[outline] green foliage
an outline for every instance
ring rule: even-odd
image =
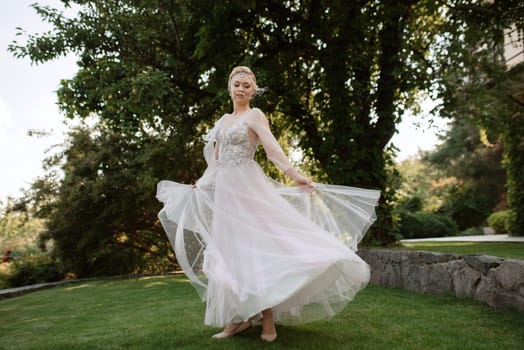
[[[9,49],[18,57],[28,57],[34,62],[44,62],[68,52],[78,53],[80,70],[73,79],[63,81],[58,92],[60,106],[69,118],[84,118],[96,113],[108,126],[129,133],[154,132],[169,138],[181,149],[187,149],[221,113],[230,108],[225,85],[230,67],[239,64],[249,64],[257,74],[259,82],[269,90],[255,103],[267,112],[279,132],[288,130],[291,143],[302,150],[310,172],[321,181],[380,189],[384,192],[374,236],[384,243],[392,240],[391,232],[394,228],[391,210],[394,195],[388,185],[388,156],[384,150],[393,134],[402,111],[412,105],[415,92],[431,85],[431,71],[425,68],[433,32],[438,22],[437,7],[423,1],[368,1],[348,3],[344,1],[321,1],[313,3],[270,1],[243,2],[143,1],[64,1],[64,3],[81,5],[78,18],[67,19],[57,10],[34,4],[41,16],[55,28],[47,34],[29,35],[26,43],[13,43]],[[193,168],[202,171],[201,162]]]
[[[78,17],[68,19],[56,9],[35,4],[34,8],[53,28],[47,33],[26,36],[26,43],[14,42],[8,49],[19,57],[27,57],[39,64],[70,52],[78,54],[79,72],[71,79],[62,81],[58,93],[60,107],[68,118],[78,120],[95,119],[94,128],[81,127],[72,131],[61,154],[49,160],[48,169],[59,166],[65,175],[62,180],[51,174],[36,182],[25,200],[38,207],[39,215],[49,219],[48,228],[41,241],[53,243],[53,257],[59,258],[66,269],[80,276],[160,271],[176,267],[176,261],[156,218],[160,206],[154,198],[155,184],[162,178],[188,183],[194,181],[206,167],[201,157],[200,137],[219,116],[231,108],[226,89],[227,74],[235,64],[248,64],[257,74],[259,83],[269,89],[255,104],[266,111],[278,137],[287,140],[290,147],[302,151],[308,171],[318,180],[341,184],[381,189],[382,193],[377,223],[369,240],[385,244],[395,239],[396,223],[392,208],[397,199],[398,175],[392,164],[392,154],[386,147],[404,110],[413,107],[417,92],[428,88],[435,82],[437,69],[447,69],[447,56],[432,66],[432,47],[447,40],[435,40],[444,29],[449,14],[433,1],[342,1],[286,2],[273,0],[240,2],[184,1],[63,0],[64,5],[79,4]],[[448,49],[450,58],[457,55]]]
[[[18,251],[22,251],[32,247],[36,247],[37,243],[38,235],[45,230],[45,219],[35,217],[30,209],[23,202],[19,202],[9,199],[5,206],[0,207],[0,253],[7,250]]]
[[[415,212],[422,210],[423,206],[423,199],[419,196],[414,196],[410,197],[404,198],[398,202],[396,209],[400,211]]]
[[[16,287],[40,283],[53,282],[61,280],[65,277],[66,273],[61,265],[58,261],[52,259],[48,254],[40,252],[38,253],[17,258],[12,262],[13,266],[9,274],[5,277],[6,285],[5,287]]]
[[[440,237],[453,235],[458,232],[458,228],[455,222],[447,216],[439,214],[420,212],[413,213],[409,212],[400,212],[400,232],[403,238],[421,238]]]
[[[425,157],[429,156],[430,152],[422,152],[417,155],[408,159],[404,160],[397,165],[401,178],[401,184],[398,193],[398,201],[396,205],[396,210],[436,212],[440,210],[448,198],[450,190],[456,184],[457,180],[448,174],[446,170],[438,168],[425,160]]]
[[[510,231],[511,227],[511,221],[513,214],[512,210],[502,210],[504,211],[499,211],[491,214],[486,220],[489,227],[493,228],[497,234],[506,233]]]
[[[483,235],[484,233],[483,228],[481,227],[470,227],[464,230],[465,231],[460,232],[460,236],[468,236]]]
[[[415,157],[403,161],[398,166],[402,182],[398,194],[399,198],[395,206],[395,211],[399,218],[399,231],[403,238],[420,238],[437,237],[453,235],[458,232],[458,227],[454,220],[446,214],[439,212],[448,200],[450,188],[454,186],[456,179],[447,174],[445,169],[440,169],[425,160],[425,157],[432,156],[431,152],[424,152]]]
[[[45,220],[34,216],[33,208],[22,201],[16,201],[10,199],[0,209],[0,288],[15,287],[29,283],[46,281],[60,279],[61,277],[51,272],[47,273],[46,271],[53,267],[55,263],[51,259],[48,253],[41,250],[38,246],[38,239],[39,235],[45,232]],[[34,273],[33,277],[30,275]]]
[[[497,134],[490,134],[467,118],[452,120],[450,127],[444,138],[444,142],[437,146],[435,151],[425,155],[423,161],[438,170],[445,179],[453,179],[453,181],[444,181],[446,193],[438,210],[452,216],[461,229],[482,225],[489,214],[496,208],[506,208],[506,180],[505,171],[502,166],[502,144],[498,139]]]
[[[443,64],[440,69],[441,79],[439,80],[440,90],[439,96],[443,102],[440,113],[456,120],[469,120],[487,129],[492,133],[501,135],[504,146],[504,163],[507,173],[508,204],[516,214],[511,225],[512,234],[524,234],[524,178],[522,174],[524,159],[522,150],[524,123],[522,107],[522,97],[518,98],[521,93],[524,67],[522,63],[514,67],[507,67],[504,55],[504,48],[510,44],[504,44],[504,37],[509,31],[521,34],[524,29],[524,6],[521,1],[515,0],[471,3],[457,0],[458,6],[453,7],[454,13],[445,26],[448,36],[442,43],[449,46],[449,50],[436,50]]]
[[[504,164],[508,173],[508,201],[514,214],[510,218],[508,226],[508,233],[513,236],[524,236],[524,172],[522,171],[524,168],[524,114],[521,106],[518,106],[512,118],[511,124],[504,133],[505,147],[505,151]],[[520,78],[524,78],[524,64],[521,64]]]
[[[169,243],[155,216],[161,207],[154,197],[156,183],[160,177],[176,177],[190,181],[196,177],[191,167],[164,166],[194,155],[195,150],[174,149],[171,143],[156,135],[142,135],[135,137],[118,133],[100,122],[93,127],[81,126],[70,131],[67,147],[61,157],[55,158],[56,165],[61,165],[64,175],[54,194],[55,200],[36,204],[40,214],[48,217],[47,231],[41,235],[41,242],[52,242],[52,256],[60,259],[66,269],[79,277],[98,275],[109,275],[172,270],[177,266]],[[30,194],[29,198],[48,197]],[[42,193],[44,189],[40,187],[36,193]]]

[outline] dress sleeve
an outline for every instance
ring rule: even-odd
[[[203,140],[206,141],[203,152],[204,153],[204,157],[208,165],[209,166],[213,166],[218,158],[218,154],[219,152],[217,140],[217,135],[220,130],[221,123],[225,116],[222,116],[215,124],[214,126],[207,134],[203,135]]]
[[[282,148],[270,130],[268,121],[260,109],[255,109],[253,117],[249,120],[248,124],[257,135],[263,147],[268,158],[279,168],[285,173],[294,167],[282,149]]]

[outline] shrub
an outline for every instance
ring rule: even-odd
[[[487,219],[487,223],[489,227],[493,228],[496,234],[507,233],[509,230],[512,213],[513,212],[509,209],[492,213]]]
[[[423,200],[420,196],[416,195],[413,195],[413,196],[401,199],[398,203],[397,208],[397,209],[401,211],[416,212],[422,210],[423,204]]]
[[[400,212],[400,232],[404,238],[425,238],[449,236],[455,234],[458,230],[456,223],[450,218],[444,215],[432,213],[419,212],[415,213],[405,212]]]
[[[39,283],[51,282],[58,281],[64,278],[64,273],[63,269],[59,263],[53,260],[46,254],[40,254],[36,255],[23,257],[19,260],[14,260],[12,271],[5,279],[7,283],[10,287],[16,287]]]
[[[461,232],[461,235],[465,236],[469,236],[484,235],[484,232],[482,228],[480,227],[471,227]]]

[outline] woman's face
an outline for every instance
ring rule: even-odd
[[[231,82],[231,96],[234,102],[241,103],[248,103],[255,93],[255,87],[253,81],[248,74],[240,73],[233,76]]]

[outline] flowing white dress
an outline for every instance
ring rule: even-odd
[[[262,310],[272,307],[275,320],[280,323],[303,323],[333,316],[352,300],[357,292],[366,286],[370,277],[369,267],[355,252],[357,244],[375,219],[375,209],[380,195],[380,191],[315,183],[315,192],[309,193],[297,187],[288,187],[268,178],[253,158],[258,144],[262,144],[269,158],[283,170],[288,167],[289,161],[268,128],[262,113],[255,108],[253,113],[228,128],[221,128],[222,117],[205,139],[209,142],[203,151],[209,166],[195,187],[170,181],[161,181],[158,185],[157,198],[165,205],[159,214],[159,218],[175,251],[178,262],[206,303],[205,324],[222,327],[229,323],[242,321],[259,316]]]

